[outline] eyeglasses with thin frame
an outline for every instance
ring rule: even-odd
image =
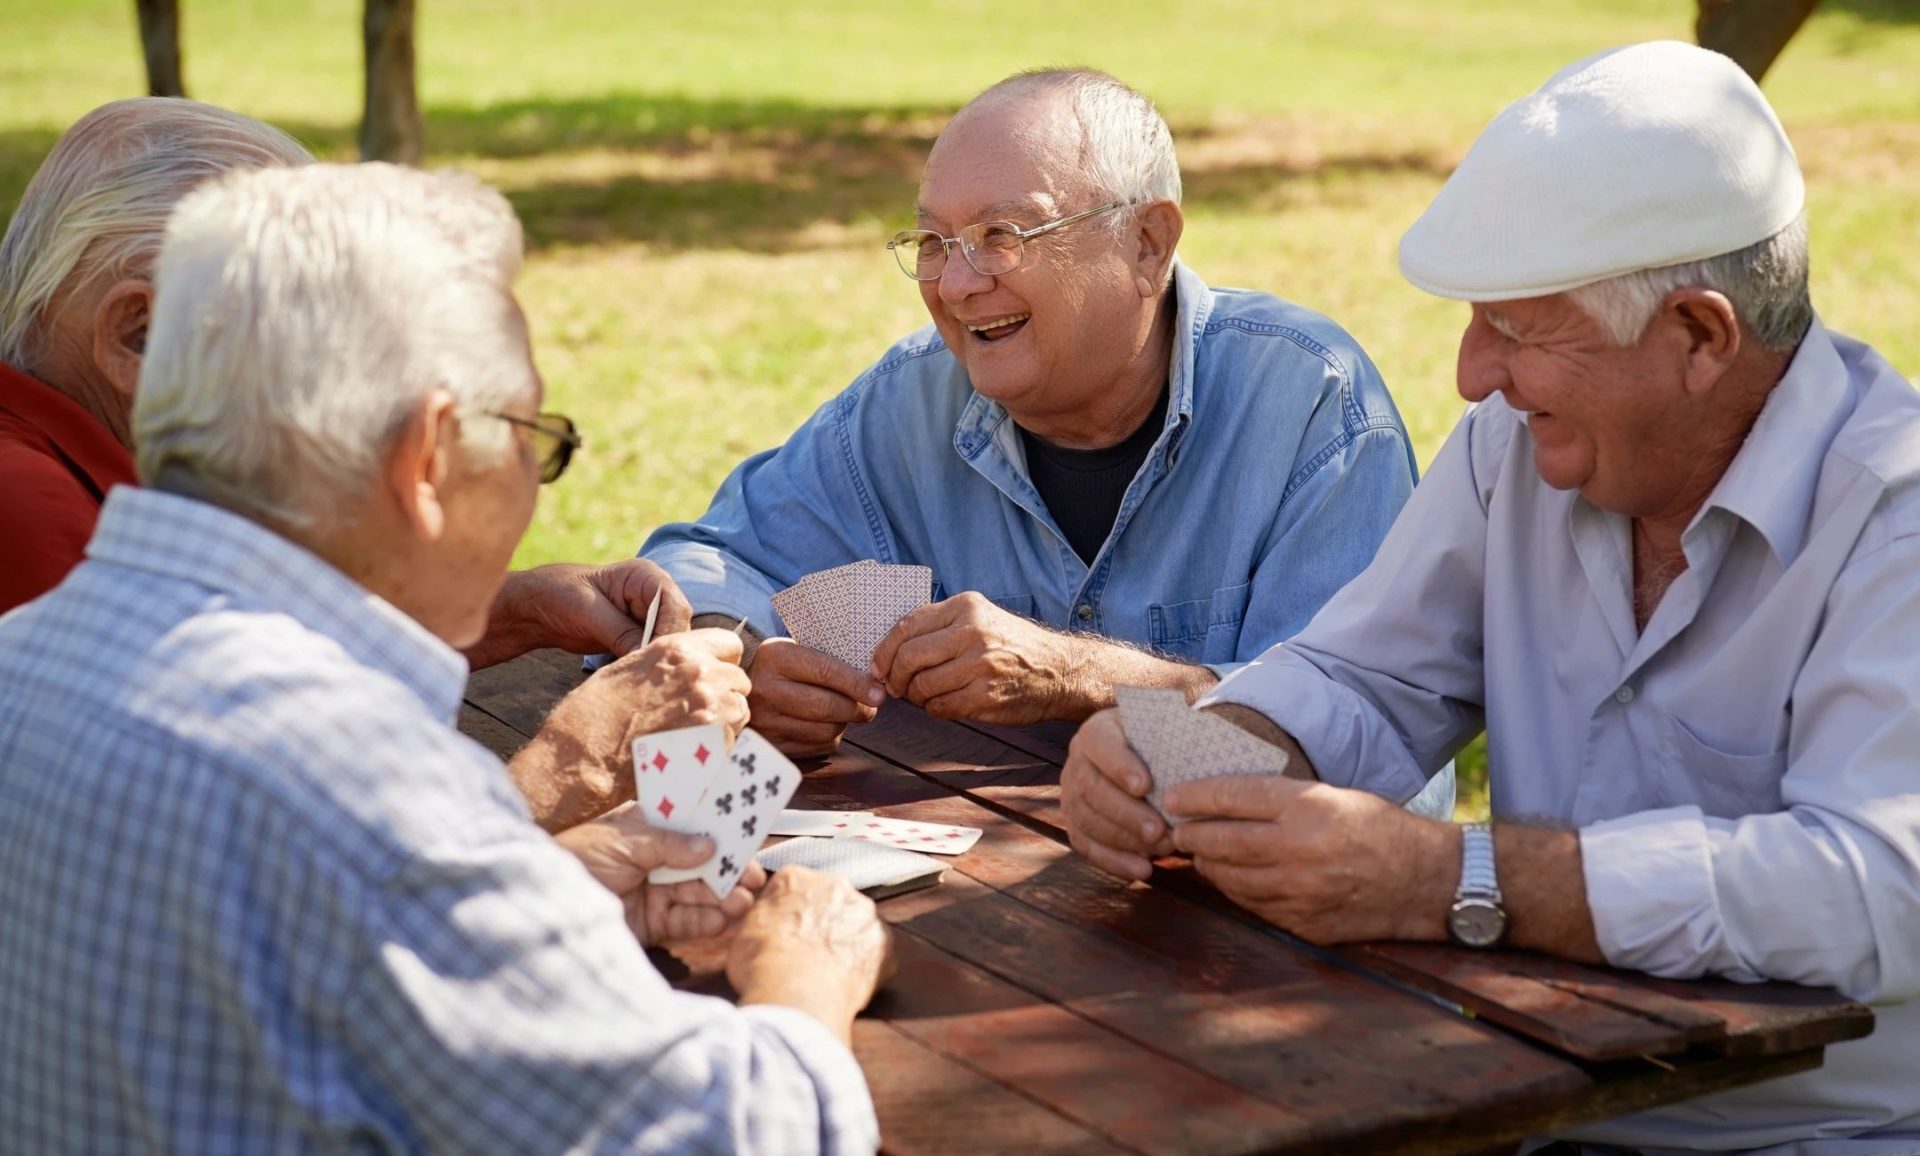
[[[532,432],[539,464],[539,483],[551,484],[564,474],[574,454],[584,443],[573,421],[568,417],[555,413],[541,413],[530,419],[502,412],[495,412],[488,415],[528,429]]]
[[[1026,259],[1025,241],[1122,207],[1126,202],[1117,201],[1025,229],[1010,221],[979,222],[962,228],[954,237],[947,237],[933,230],[919,229],[903,230],[886,244],[905,274],[915,281],[934,281],[943,275],[952,246],[959,245],[962,256],[973,270],[986,277],[1005,275],[1021,268]]]

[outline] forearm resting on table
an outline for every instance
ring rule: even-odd
[[[813,1017],[835,1034],[843,1043],[851,1048],[851,1026],[862,1005],[847,983],[821,974],[818,966],[797,960],[794,967],[768,968],[769,974],[750,983],[747,989],[737,994],[740,1006],[763,1005],[787,1007]]]
[[[477,670],[508,661],[543,646],[539,623],[529,611],[526,594],[529,582],[535,581],[532,570],[507,574],[490,607],[486,631],[483,637],[463,652],[471,669]]]
[[[1115,705],[1115,686],[1157,687],[1182,690],[1190,703],[1218,683],[1218,676],[1207,667],[1169,659],[1121,642],[1090,635],[1072,634],[1065,635],[1078,648],[1068,690],[1054,716],[1079,722]]]
[[[1588,963],[1603,963],[1587,899],[1578,832],[1500,823],[1494,827],[1496,868],[1509,923],[1506,944]],[[1419,853],[1433,857],[1417,873],[1431,882],[1414,906],[1433,915],[1416,923],[1413,938],[1438,941],[1447,939],[1446,913],[1459,886],[1461,863],[1461,835],[1454,824],[1435,824],[1448,828],[1443,839],[1422,841]],[[1238,703],[1220,703],[1205,708],[1258,738],[1284,750],[1289,759],[1286,775],[1308,780],[1320,777],[1294,737],[1261,712]]]

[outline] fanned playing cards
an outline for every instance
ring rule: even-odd
[[[1165,818],[1164,792],[1177,783],[1223,775],[1284,773],[1289,761],[1285,752],[1215,715],[1189,707],[1183,692],[1176,689],[1119,686],[1114,689],[1122,727],[1130,745],[1146,764],[1152,781],[1146,801]]]
[[[707,863],[692,869],[657,868],[649,874],[649,882],[662,884],[702,878],[722,898],[732,890],[800,782],[799,770],[770,743],[751,729],[743,730],[729,752],[723,728],[713,724],[645,735],[632,743],[638,803],[650,825],[682,833],[712,837],[717,850]]]
[[[931,601],[933,575],[929,567],[887,564],[864,560],[807,575],[771,599],[790,636],[799,643],[825,653],[862,672],[868,668],[878,644],[903,616]]]

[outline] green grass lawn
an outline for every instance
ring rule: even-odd
[[[1490,115],[1578,56],[1632,40],[1691,35],[1688,0],[1201,0],[905,3],[886,0],[639,5],[613,0],[436,0],[421,6],[420,78],[433,163],[471,170],[507,191],[525,222],[532,247],[522,287],[553,404],[581,421],[589,448],[545,500],[520,562],[625,556],[657,523],[696,516],[724,472],[744,454],[772,445],[924,314],[879,243],[909,220],[920,158],[945,117],[975,91],[1020,67],[1080,63],[1109,69],[1153,95],[1173,123],[1188,183],[1185,259],[1214,282],[1264,288],[1330,313],[1368,347],[1394,390],[1426,462],[1461,410],[1450,379],[1462,307],[1426,297],[1399,280],[1393,258],[1398,238]],[[1829,324],[1873,343],[1912,377],[1920,368],[1920,5],[1907,0],[1828,0],[1768,77],[1767,89],[1793,136],[1811,183],[1816,298]],[[360,90],[358,5],[329,0],[184,0],[185,73],[192,94],[276,122],[335,160],[351,157]],[[64,126],[95,104],[144,91],[132,5],[124,0],[11,0],[0,47],[0,212],[10,212],[26,180]],[[1471,783],[1482,773],[1477,750],[1462,761]]]

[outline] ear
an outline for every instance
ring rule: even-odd
[[[1158,200],[1139,207],[1134,233],[1135,247],[1133,257],[1135,284],[1141,298],[1152,298],[1160,293],[1166,282],[1166,276],[1184,228],[1184,218],[1178,205],[1170,200]]]
[[[94,314],[92,356],[98,370],[130,406],[136,389],[147,337],[153,294],[153,284],[143,279],[129,278],[112,285],[100,298]]]
[[[451,450],[458,440],[459,424],[453,396],[445,389],[435,389],[410,412],[390,441],[385,458],[384,480],[387,496],[393,500],[402,520],[424,541],[437,541],[445,531],[446,521],[444,486],[449,472]]]
[[[1661,304],[1661,319],[1671,327],[1675,346],[1683,358],[1683,386],[1690,394],[1705,394],[1732,367],[1740,352],[1743,339],[1737,312],[1729,299],[1717,291],[1701,288],[1683,288],[1670,292]]]

